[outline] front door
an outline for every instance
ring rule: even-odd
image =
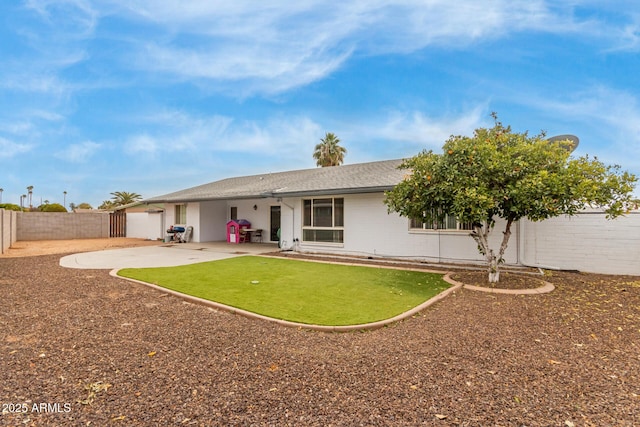
[[[281,206],[271,206],[270,217],[270,241],[279,241],[278,232],[281,226]]]

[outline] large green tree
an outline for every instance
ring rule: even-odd
[[[588,207],[605,208],[608,218],[616,218],[635,206],[632,194],[637,178],[628,172],[621,171],[619,166],[609,166],[587,156],[576,158],[571,157],[570,141],[550,142],[543,133],[534,136],[515,132],[501,124],[494,112],[495,125],[490,129],[478,128],[472,136],[452,136],[445,143],[441,154],[425,151],[403,162],[400,167],[408,170],[405,179],[386,195],[385,201],[390,212],[398,212],[403,216],[431,221],[442,221],[446,215],[453,215],[461,222],[472,224],[470,235],[477,243],[479,252],[486,258],[490,282],[494,283],[499,281],[499,268],[509,241],[512,224],[523,218],[538,221],[561,215],[573,215]],[[499,217],[505,220],[502,241],[497,251],[489,245],[489,236]]]
[[[316,161],[317,166],[324,167],[341,165],[344,161],[344,156],[347,151],[345,148],[339,145],[340,140],[334,133],[327,132],[324,138],[321,138],[321,142],[315,146],[313,156]]]

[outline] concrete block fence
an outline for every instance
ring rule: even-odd
[[[17,238],[17,216],[18,212],[8,210],[4,209],[0,209],[0,254],[4,254],[12,244],[16,242]]]
[[[49,240],[81,239],[94,238],[108,238],[110,233],[109,228],[109,213],[65,213],[43,212],[19,212],[17,216],[17,226],[16,233],[18,241]]]

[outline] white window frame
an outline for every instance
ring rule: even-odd
[[[344,245],[344,224],[345,202],[344,197],[316,197],[314,198],[306,198],[302,200],[302,240],[304,243],[332,245]],[[314,201],[331,200],[331,226],[314,226]],[[333,241],[326,241],[311,239],[306,238],[311,231],[319,232],[326,231],[330,231],[340,236],[339,240],[333,239]],[[336,207],[336,200],[342,200],[342,224],[337,224]],[[310,202],[310,217],[307,222],[307,211],[305,208],[306,202]],[[306,225],[308,223],[311,225]]]
[[[174,210],[174,222],[175,224],[186,225],[187,219],[187,205],[185,204],[176,204]]]
[[[409,220],[409,230],[413,231],[436,232],[440,231],[459,232],[466,232],[470,231],[474,228],[471,223],[467,223],[461,222],[455,219],[455,228],[448,225],[453,222],[454,218],[448,215],[441,221],[434,221],[430,223],[414,218]]]

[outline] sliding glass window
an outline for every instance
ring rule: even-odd
[[[319,198],[303,200],[303,241],[308,242],[337,243],[343,243],[344,239],[344,198]]]

